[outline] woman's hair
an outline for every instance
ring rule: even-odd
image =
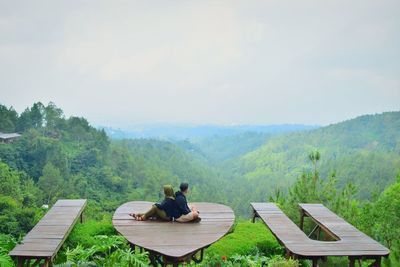
[[[189,184],[185,182],[182,182],[180,185],[180,191],[183,192],[187,190],[189,186]]]
[[[164,194],[165,198],[170,198],[174,199],[174,191],[172,186],[170,185],[164,185],[163,190],[164,188]]]

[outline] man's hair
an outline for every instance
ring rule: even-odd
[[[189,184],[185,182],[182,182],[180,185],[180,191],[183,192],[187,190],[189,186]]]

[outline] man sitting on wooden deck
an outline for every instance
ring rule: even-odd
[[[180,191],[179,191],[175,193],[176,200],[181,216],[175,220],[178,222],[182,222],[182,223],[186,222],[195,221],[200,221],[199,215],[199,211],[193,206],[189,207],[187,203],[186,195],[187,195],[189,191],[189,187],[188,183],[181,183],[180,187]]]

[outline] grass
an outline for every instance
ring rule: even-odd
[[[108,235],[108,236],[117,234],[111,222],[112,221],[99,221],[89,220],[81,224],[82,223],[77,223],[68,238],[66,242],[66,246],[73,247],[77,246],[79,244],[85,247],[89,247],[96,244],[95,236],[100,235]]]
[[[258,250],[266,255],[282,254],[282,249],[275,238],[265,225],[259,222],[253,223],[249,221],[238,221],[233,233],[229,234],[209,247],[206,251],[208,255],[215,254],[229,257],[237,254],[242,255],[246,255],[258,249]]]

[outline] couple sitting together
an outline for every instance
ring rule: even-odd
[[[199,216],[199,211],[193,206],[189,207],[187,203],[186,197],[187,193],[188,195],[189,187],[188,183],[181,183],[180,190],[174,194],[173,187],[170,185],[164,185],[164,191],[165,199],[160,203],[153,204],[150,210],[143,214],[130,214],[134,219],[142,221],[152,218],[158,219],[166,221],[175,221],[183,223],[188,222],[198,222],[202,219]]]

